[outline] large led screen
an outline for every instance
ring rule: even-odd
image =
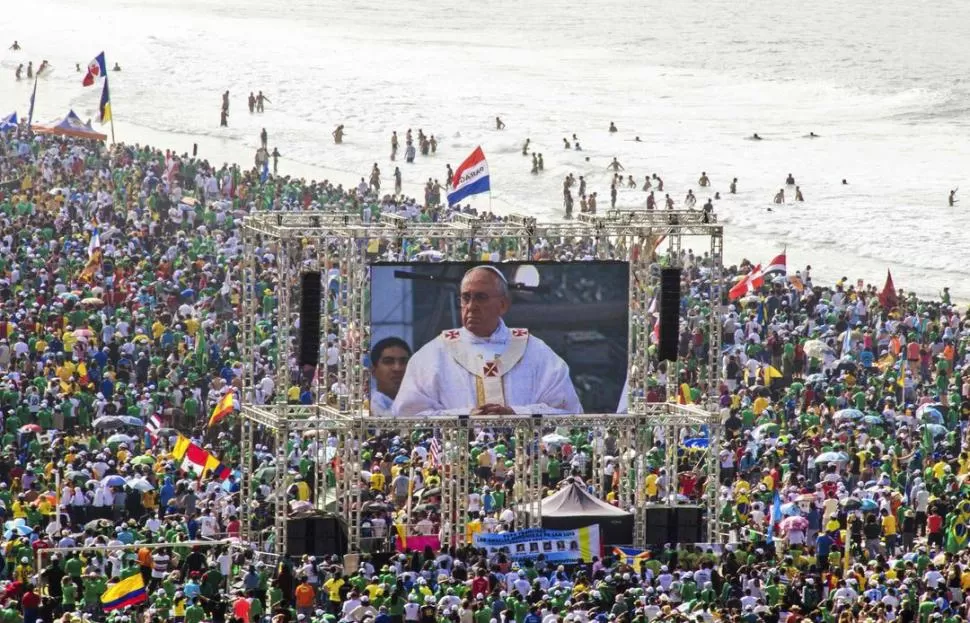
[[[628,367],[629,264],[622,262],[585,261],[581,262],[502,263],[498,264],[444,262],[438,263],[376,264],[371,267],[371,349],[368,364],[371,375],[370,411],[374,416],[390,416],[612,413],[616,411]]]

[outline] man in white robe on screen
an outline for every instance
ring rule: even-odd
[[[582,407],[570,378],[568,365],[542,341],[530,335],[527,329],[508,328],[502,319],[510,307],[508,283],[500,271],[492,266],[478,266],[466,272],[461,283],[460,298],[462,328],[445,331],[413,354],[391,411],[396,416],[454,415],[555,414],[582,413]]]

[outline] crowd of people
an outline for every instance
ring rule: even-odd
[[[264,402],[279,391],[295,402],[314,399],[297,380],[288,388],[274,387],[275,367],[287,358],[273,341],[276,267],[272,248],[259,249],[259,290],[265,294],[254,323],[266,336],[254,362],[240,361],[240,218],[254,210],[339,210],[376,220],[389,213],[427,222],[449,218],[453,211],[395,194],[269,175],[137,145],[111,145],[35,136],[23,127],[0,136],[0,463],[0,513],[4,519],[0,621],[124,620],[490,623],[697,621],[966,621],[970,583],[966,491],[970,457],[963,440],[970,395],[966,348],[970,317],[944,293],[932,302],[843,280],[830,287],[813,284],[809,270],[773,281],[736,301],[714,301],[723,312],[720,402],[725,434],[718,484],[664,473],[662,456],[677,451],[686,467],[696,449],[658,438],[649,457],[651,472],[637,485],[649,499],[696,498],[704,487],[718,487],[720,519],[734,538],[729,545],[670,544],[631,559],[607,549],[592,562],[566,566],[485,556],[467,544],[383,557],[401,523],[411,535],[436,535],[442,528],[439,484],[449,475],[427,431],[407,431],[366,440],[359,452],[369,476],[362,499],[365,553],[356,571],[331,558],[272,558],[271,500],[275,469],[290,471],[289,502],[313,506],[314,461],[327,460],[327,478],[336,478],[343,465],[328,449],[335,440],[290,438],[285,467],[264,443],[244,458],[232,425],[205,428],[209,413],[226,393],[240,390],[243,365],[254,364],[257,385],[245,399]],[[469,532],[500,532],[517,528],[508,495],[515,482],[514,438],[486,429],[473,439]],[[539,468],[549,490],[570,479],[615,504],[619,478],[594,479],[593,444],[619,466],[624,456],[615,436],[576,429],[540,449]],[[685,254],[679,400],[700,402],[708,359],[706,258]],[[228,477],[196,473],[174,455],[179,434],[190,437],[231,469]],[[105,613],[101,595],[136,574],[143,577],[145,599]],[[538,245],[544,258],[589,258],[588,246]],[[251,501],[238,499],[241,470],[250,470],[262,482]],[[665,400],[666,368],[654,370],[646,400]],[[255,516],[256,546],[238,542],[244,516]],[[751,269],[746,262],[725,272],[733,279]]]

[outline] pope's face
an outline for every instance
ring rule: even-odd
[[[384,348],[379,359],[374,366],[373,374],[379,391],[391,398],[395,398],[401,385],[407,366],[409,355],[404,348],[397,346],[392,346]]]
[[[474,270],[462,280],[460,295],[462,326],[475,335],[481,337],[488,337],[495,331],[501,318],[507,311],[509,307],[509,299],[503,295],[499,283],[499,277],[489,270]]]

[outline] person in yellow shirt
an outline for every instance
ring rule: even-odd
[[[370,486],[371,490],[380,493],[384,493],[385,481],[385,477],[379,468],[372,471],[370,479]]]
[[[25,505],[23,500],[24,496],[22,494],[17,496],[17,499],[13,502],[11,506],[11,510],[15,519],[20,518],[26,518],[26,512]]]
[[[770,405],[769,399],[763,396],[758,396],[754,401],[752,405],[752,411],[756,417],[760,416]]]
[[[655,472],[651,472],[644,480],[645,489],[648,500],[655,501],[659,494],[659,489],[658,485],[659,479],[659,475]]]

